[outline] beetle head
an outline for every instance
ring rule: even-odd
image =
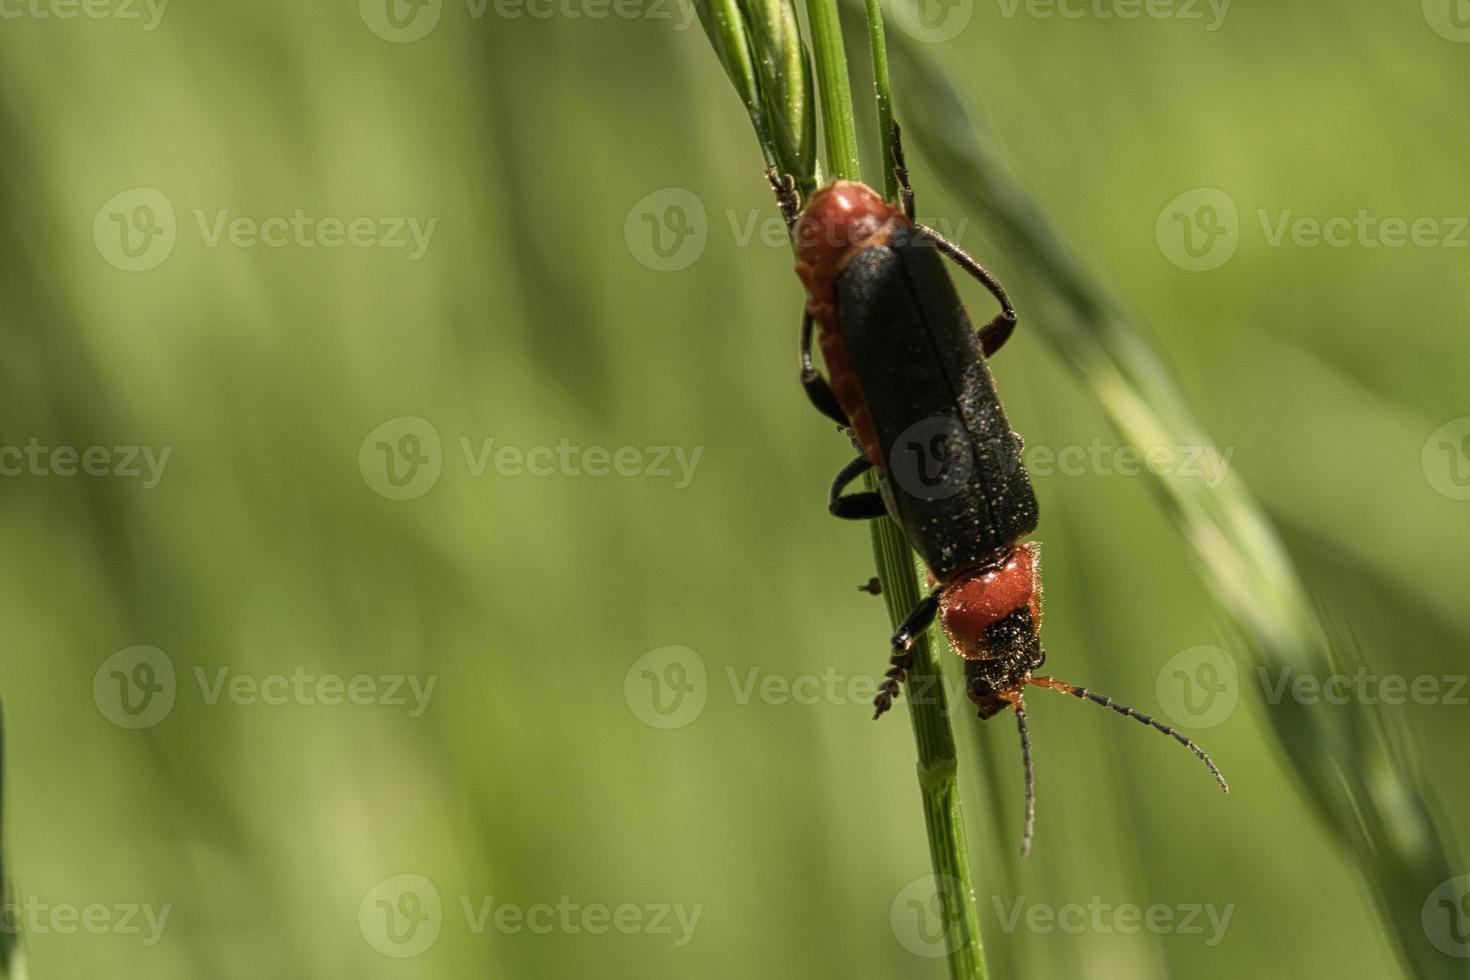
[[[1039,577],[1039,547],[1032,543],[1016,547],[999,565],[958,578],[948,585],[941,597],[940,622],[951,644],[966,660],[967,690],[984,719],[1004,710],[1046,658],[1039,641],[1041,614],[1041,589]]]
[[[1045,661],[1045,651],[1041,648],[1038,632],[1026,607],[1022,607],[986,629],[985,642],[990,653],[981,659],[966,659],[965,670],[967,694],[976,707],[981,718],[987,719],[1014,705],[1021,691]]]
[[[906,222],[901,209],[885,201],[878,192],[858,181],[835,180],[812,196],[793,229],[798,261],[798,272],[814,296],[818,297],[841,270],[849,255],[871,244],[880,244],[896,222]]]

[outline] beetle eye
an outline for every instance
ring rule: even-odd
[[[1036,658],[1032,661],[1031,666],[1032,670],[1040,669],[1046,661],[1046,651],[1042,649],[1038,651]]]

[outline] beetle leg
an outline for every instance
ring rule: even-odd
[[[872,463],[864,456],[859,456],[841,470],[833,482],[829,496],[829,513],[839,518],[857,520],[869,520],[884,516],[887,510],[880,494],[871,490],[843,495],[842,490],[859,476],[872,468]]]
[[[900,190],[900,198],[904,212],[911,222],[915,221],[915,208],[914,195],[905,161],[901,138],[900,125],[896,121],[892,124],[891,149],[895,174]]]
[[[956,244],[932,229],[921,225],[917,225],[920,231],[934,241],[936,248],[984,286],[1001,304],[1002,312],[978,331],[982,351],[988,359],[1009,339],[1017,323],[1017,316],[1004,288],[994,276]]]
[[[804,312],[801,333],[801,343],[800,358],[801,370],[800,379],[807,396],[817,410],[844,428],[849,428],[849,422],[829,384],[815,368],[811,352],[811,346],[813,331],[813,321],[809,312]]]
[[[978,331],[980,343],[983,355],[988,359],[1009,339],[1017,324],[1017,318],[1013,310],[999,315]]]
[[[778,205],[789,232],[793,229],[800,215],[801,209],[801,200],[794,176],[788,175],[780,175],[774,166],[766,170],[766,177],[777,199]]]
[[[938,586],[922,599],[907,616],[892,639],[892,652],[889,669],[874,701],[875,710],[874,719],[881,717],[890,707],[906,677],[907,668],[911,665],[911,648],[914,642],[928,630],[938,613],[943,586]]]

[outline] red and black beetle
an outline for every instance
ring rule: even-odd
[[[1162,722],[1085,688],[1035,674],[1047,658],[1039,639],[1041,603],[1038,544],[1021,540],[1038,527],[1038,503],[1021,459],[1022,440],[1009,426],[987,363],[1012,334],[1018,319],[1002,285],[955,244],[917,220],[896,125],[892,149],[902,200],[893,205],[864,183],[838,180],[816,192],[803,210],[791,179],[770,174],[799,255],[796,270],[809,293],[801,330],[801,381],[814,407],[851,433],[861,454],[837,474],[828,508],[838,518],[865,520],[889,515],[903,528],[911,545],[925,561],[935,586],[906,617],[892,639],[890,666],[875,702],[875,719],[890,707],[906,675],[912,643],[938,619],[953,648],[964,658],[967,693],[983,720],[1013,706],[1022,742],[1026,779],[1026,813],[1022,852],[1029,850],[1034,820],[1033,776],[1023,694],[1026,685],[1050,688],[1109,707],[1174,738],[1203,760],[1225,791],[1228,786],[1210,757],[1194,741]],[[939,256],[947,256],[989,290],[1003,311],[976,332]],[[879,491],[842,492],[870,468],[876,474]],[[815,369],[811,350],[815,329],[830,381]]]

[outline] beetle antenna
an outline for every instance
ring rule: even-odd
[[[1015,709],[1020,737],[1022,752],[1025,783],[1025,811],[1023,833],[1020,849],[1021,856],[1025,857],[1029,852],[1033,838],[1035,813],[1034,775],[1031,748],[1024,704],[1018,692],[1013,701]]]
[[[1197,743],[1172,727],[1130,707],[1122,704],[1107,696],[1091,691],[1086,688],[1070,684],[1048,676],[1031,677],[1028,683],[1073,695],[1079,699],[1088,700],[1145,724],[1174,739],[1194,753],[1207,767],[1214,776],[1224,792],[1229,792],[1228,784],[1211,758]]]

